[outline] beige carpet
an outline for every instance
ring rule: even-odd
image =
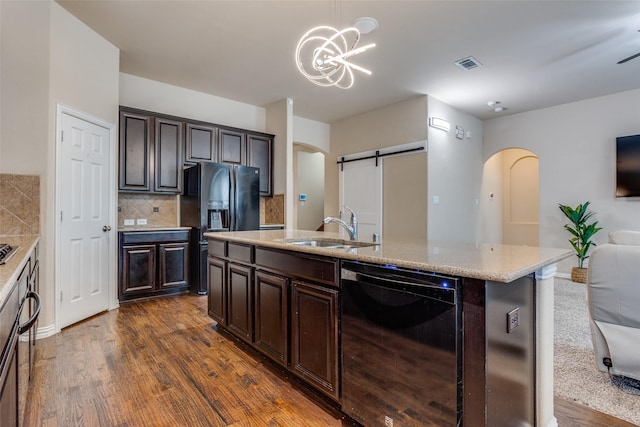
[[[640,426],[640,382],[634,380],[610,376],[597,370],[595,363],[588,320],[588,311],[586,299],[586,285],[562,279],[555,279],[555,344],[554,383],[556,395],[577,402]]]

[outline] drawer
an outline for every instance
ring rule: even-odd
[[[143,231],[121,232],[121,244],[159,243],[176,242],[182,242],[189,241],[190,230],[163,230],[157,231]]]
[[[266,248],[258,247],[256,249],[255,262],[257,266],[263,267],[283,273],[288,276],[295,276],[338,287],[338,264],[336,260],[328,258],[313,257],[295,254],[290,252],[283,252]]]
[[[226,258],[227,256],[226,248],[227,248],[227,241],[214,240],[210,239],[208,241],[208,255],[220,258]]]
[[[253,253],[254,245],[249,245],[230,242],[228,244],[228,258],[237,261],[248,264],[253,264]]]

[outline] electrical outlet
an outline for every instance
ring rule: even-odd
[[[137,219],[137,225],[147,225],[147,219]]]
[[[153,207],[153,212],[159,212],[159,207]]]
[[[133,219],[125,219],[124,222],[124,226],[131,226],[135,225],[135,220]]]
[[[507,313],[507,333],[510,333],[519,326],[519,307],[517,307]]]

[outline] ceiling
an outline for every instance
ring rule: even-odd
[[[322,1],[171,0],[152,1],[56,0],[61,5],[120,49],[120,71],[262,107],[285,98],[293,99],[295,115],[327,123],[419,95],[427,94],[481,119],[485,119],[640,88],[640,57],[618,65],[620,60],[640,52],[640,1],[418,1],[368,1],[364,0]],[[348,90],[314,85],[297,71],[294,55],[297,43],[303,34],[317,24],[344,28],[363,15],[379,20],[379,28],[371,34],[362,36],[360,44],[376,42],[376,48],[351,58],[352,62],[373,71],[371,77],[356,71],[354,86]],[[476,58],[483,65],[473,70],[462,70],[453,63],[468,56]],[[487,101],[499,101],[506,111],[495,113]]]

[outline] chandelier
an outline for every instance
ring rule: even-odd
[[[361,32],[355,27],[346,28],[340,31],[330,26],[320,26],[313,28],[303,35],[297,46],[295,56],[297,68],[308,80],[317,85],[326,87],[333,86],[343,89],[347,89],[353,86],[354,82],[353,69],[371,76],[372,72],[347,60],[375,46],[375,42],[358,48]]]

